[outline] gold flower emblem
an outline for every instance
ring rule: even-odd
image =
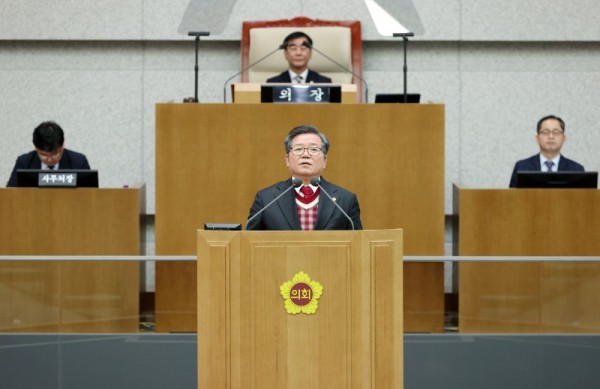
[[[280,293],[285,301],[285,308],[288,313],[294,315],[299,313],[310,314],[315,314],[318,307],[318,300],[321,296],[323,292],[323,286],[318,282],[313,280],[305,273],[301,271],[294,275],[291,281],[284,282],[280,287]]]

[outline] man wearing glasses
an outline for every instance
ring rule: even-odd
[[[33,133],[33,143],[36,149],[18,157],[6,187],[17,187],[17,169],[41,169],[45,170],[72,169],[84,169],[89,170],[90,166],[85,155],[64,148],[64,133],[61,127],[56,123],[52,121],[46,121],[37,126]]]
[[[580,164],[561,155],[561,148],[566,140],[565,131],[565,122],[560,118],[553,115],[549,115],[539,120],[537,126],[537,131],[536,140],[540,149],[540,153],[529,158],[518,161],[515,165],[510,182],[510,188],[516,187],[517,182],[517,171],[549,171],[553,172],[560,171],[584,171],[584,167]]]
[[[251,207],[246,229],[251,230],[343,230],[362,229],[359,204],[355,194],[327,181],[321,176],[326,164],[330,144],[326,136],[314,126],[302,125],[291,130],[284,141],[286,164],[291,174],[291,178],[258,191]]]

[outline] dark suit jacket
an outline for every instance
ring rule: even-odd
[[[316,72],[309,69],[307,76],[306,83],[330,83],[333,81],[328,77],[324,76]],[[267,79],[267,83],[292,83],[288,69],[277,76]]]
[[[521,160],[516,163],[514,168],[512,174],[510,182],[509,187],[512,188],[516,187],[517,183],[517,171],[541,171],[541,167],[539,153],[533,156],[526,159]],[[558,167],[558,171],[584,171],[584,167],[580,164],[572,160],[568,159],[561,155]]]
[[[294,191],[292,188],[267,208],[247,225],[247,230],[301,230],[301,225],[296,207]],[[346,217],[321,190],[319,198],[318,213],[315,230],[352,230],[351,223]],[[321,179],[321,186],[351,218],[356,230],[361,230],[360,209],[356,195],[340,187]],[[291,187],[291,179],[278,183],[257,192],[254,202],[251,207],[249,219],[284,191]]]
[[[18,157],[6,187],[17,187],[17,169],[41,169],[41,162],[35,150]],[[63,155],[59,163],[59,170],[72,169],[85,169],[89,170],[90,166],[85,155],[77,152],[66,149],[64,149]]]

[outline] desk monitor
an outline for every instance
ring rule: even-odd
[[[598,172],[567,171],[551,172],[527,171],[517,171],[517,188],[591,188],[596,189],[598,181]]]
[[[375,103],[404,103],[404,94],[400,93],[401,94],[375,94]],[[407,93],[407,103],[419,103],[421,94],[416,93]]]
[[[17,187],[24,187],[62,188],[89,187],[97,188],[99,185],[98,174],[98,170],[91,170],[73,169],[63,170],[19,169],[17,171]]]
[[[206,223],[204,226],[204,230],[241,230],[241,224],[237,224],[217,223]]]

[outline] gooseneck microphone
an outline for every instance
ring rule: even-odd
[[[292,178],[292,185],[281,193],[275,198],[271,201],[265,206],[256,213],[249,218],[246,223],[245,228],[247,231],[249,223],[268,208],[280,198],[289,191],[294,188],[300,187],[302,184],[302,180],[298,178]]]
[[[315,186],[319,187],[321,190],[333,203],[343,214],[350,222],[353,231],[355,228],[354,224],[352,220],[347,213],[343,210],[339,204],[337,204],[336,200],[331,197],[320,184],[321,184],[321,181],[319,177],[313,177],[310,179],[310,183]]]
[[[286,48],[287,46],[284,44],[282,44],[279,46],[274,50],[270,52],[256,61],[243,68],[243,69],[227,79],[224,84],[223,91],[223,102],[226,103],[226,91],[227,85],[231,80],[264,60],[269,57],[273,54],[278,51]]]
[[[327,59],[348,73],[349,73],[358,79],[362,82],[365,88],[365,103],[368,103],[368,86],[365,80],[357,74],[336,61],[308,42],[304,41],[302,45],[310,49],[313,49]]]

